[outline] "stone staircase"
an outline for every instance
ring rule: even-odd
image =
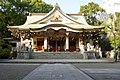
[[[34,59],[83,59],[83,54],[82,54],[79,52],[33,52],[32,55]]]
[[[17,53],[17,59],[94,59],[99,58],[99,53],[97,53],[93,51],[85,51],[83,56],[83,54],[80,53],[82,52],[31,52],[25,51],[23,52]]]

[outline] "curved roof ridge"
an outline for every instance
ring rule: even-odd
[[[60,13],[66,17],[74,22],[81,24],[84,24],[82,23],[81,23],[72,18],[66,14],[60,9],[60,11],[59,9]]]
[[[59,8],[58,4],[56,3],[54,8],[53,6],[53,9],[41,19],[37,21],[33,22],[34,23],[44,20],[45,18],[49,16],[54,12],[55,12],[56,8]]]
[[[41,21],[47,18],[48,17],[57,10],[65,17],[76,23],[80,24],[84,24],[82,23],[81,23],[75,20],[63,12],[60,8],[58,4],[59,3],[56,3],[52,10],[41,19],[37,21],[31,23],[31,24],[34,23]]]

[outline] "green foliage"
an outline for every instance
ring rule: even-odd
[[[32,13],[33,12],[37,13],[42,12],[43,13],[47,13],[52,10],[53,6],[51,4],[47,4],[41,0],[22,0],[25,2],[29,4],[30,4],[31,7],[29,7],[28,11]]]
[[[115,28],[113,29],[112,27],[111,30],[112,34],[114,30],[116,31],[116,35],[119,36],[120,34],[120,13],[116,12],[115,15],[115,16],[111,14],[109,16],[111,20],[111,25],[113,21],[113,17],[115,19],[114,24]],[[110,27],[110,24],[109,25]]]
[[[10,50],[6,48],[4,49],[0,49],[1,50],[0,55],[1,60],[2,59],[6,59],[10,57]]]
[[[116,43],[116,48],[117,50],[120,46],[120,36],[116,36],[115,40],[114,41],[114,36],[111,36],[110,39],[111,45],[114,49],[115,48],[114,44]],[[115,41],[116,41],[116,42],[115,43]]]
[[[85,17],[86,15],[86,20],[88,23],[88,24],[96,26],[96,25],[100,25],[102,23],[96,19],[97,12],[105,12],[105,10],[100,7],[99,6],[97,3],[91,2],[89,3],[87,4],[89,5],[80,6],[80,13],[84,15]]]
[[[102,51],[109,51],[113,49],[110,42],[109,38],[105,38],[101,40],[101,45]]]
[[[116,13],[117,20],[116,18],[115,23],[115,30],[117,31],[117,35],[120,36],[120,13]]]
[[[113,15],[111,14],[110,13],[109,18],[113,20]]]
[[[10,57],[11,47],[9,44],[1,43],[0,44],[0,59],[5,59]]]
[[[21,25],[25,23],[27,14],[30,12],[30,13],[33,12],[38,12],[45,13],[49,12],[53,7],[51,6],[53,5],[47,4],[41,0],[0,0],[0,36],[3,37],[10,37],[10,33],[7,28],[6,26],[10,25],[12,26],[17,25]]]
[[[4,42],[2,38],[7,37],[11,37],[11,32],[9,31],[8,30],[6,26],[11,25],[9,26],[21,25],[25,23],[27,15],[30,11],[31,14],[31,12],[35,12],[46,13],[52,10],[53,6],[49,4],[47,4],[41,0],[0,0],[0,58],[8,58],[10,56],[11,46],[10,48],[9,44],[7,44]]]
[[[120,17],[120,12],[117,12],[115,13],[117,18]]]
[[[0,58],[5,59],[5,58],[9,58],[10,56],[11,48],[12,48],[10,44],[9,45],[8,41],[4,41],[1,37],[0,40]]]
[[[116,43],[116,48],[117,50],[119,46],[120,48],[120,13],[115,13],[116,17],[114,24],[114,27],[116,28],[111,28],[111,34],[110,39],[111,45],[115,50],[115,45]],[[113,16],[114,15],[109,15],[112,16],[112,18],[111,18],[113,22]],[[114,33],[116,30],[115,36],[114,38]],[[116,41],[116,42],[115,43],[115,41]]]

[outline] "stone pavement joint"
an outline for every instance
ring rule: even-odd
[[[33,71],[26,76],[26,77],[22,79],[24,80],[94,80],[92,78],[85,74],[81,71],[73,66],[69,64],[43,64],[41,65]]]
[[[113,63],[114,61],[115,60],[107,59],[87,59],[89,60],[81,59],[2,59],[1,58],[0,63]]]

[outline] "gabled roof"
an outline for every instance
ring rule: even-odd
[[[36,15],[32,14],[34,15],[30,14],[33,16],[28,16],[25,24],[35,24],[39,22],[40,23],[42,23],[49,19],[49,18],[55,14],[57,13],[54,13],[58,11],[58,13],[61,13],[59,14],[70,20],[76,23],[81,24],[87,24],[87,23],[84,18],[83,16],[79,16],[75,17],[75,15],[73,16],[72,17],[73,13],[72,15],[68,15],[63,12],[60,8],[58,4],[56,4],[52,10],[47,14],[44,14],[42,13],[38,15]],[[80,18],[76,20],[75,18]],[[78,22],[78,20],[79,20],[79,21]]]
[[[58,4],[55,4],[54,8],[48,13],[38,13],[40,14],[36,13],[32,14],[28,16],[27,15],[27,19],[25,23],[25,24],[18,26],[8,26],[8,28],[14,28],[23,29],[36,30],[41,29],[45,29],[49,27],[54,25],[58,25],[59,26],[60,24],[60,28],[62,26],[75,30],[86,29],[99,29],[103,28],[103,26],[99,27],[101,26],[92,26],[88,25],[84,17],[85,16],[83,16],[79,14],[65,14],[60,8]],[[58,19],[62,19],[62,21],[60,20]],[[57,19],[59,20],[56,20]]]

